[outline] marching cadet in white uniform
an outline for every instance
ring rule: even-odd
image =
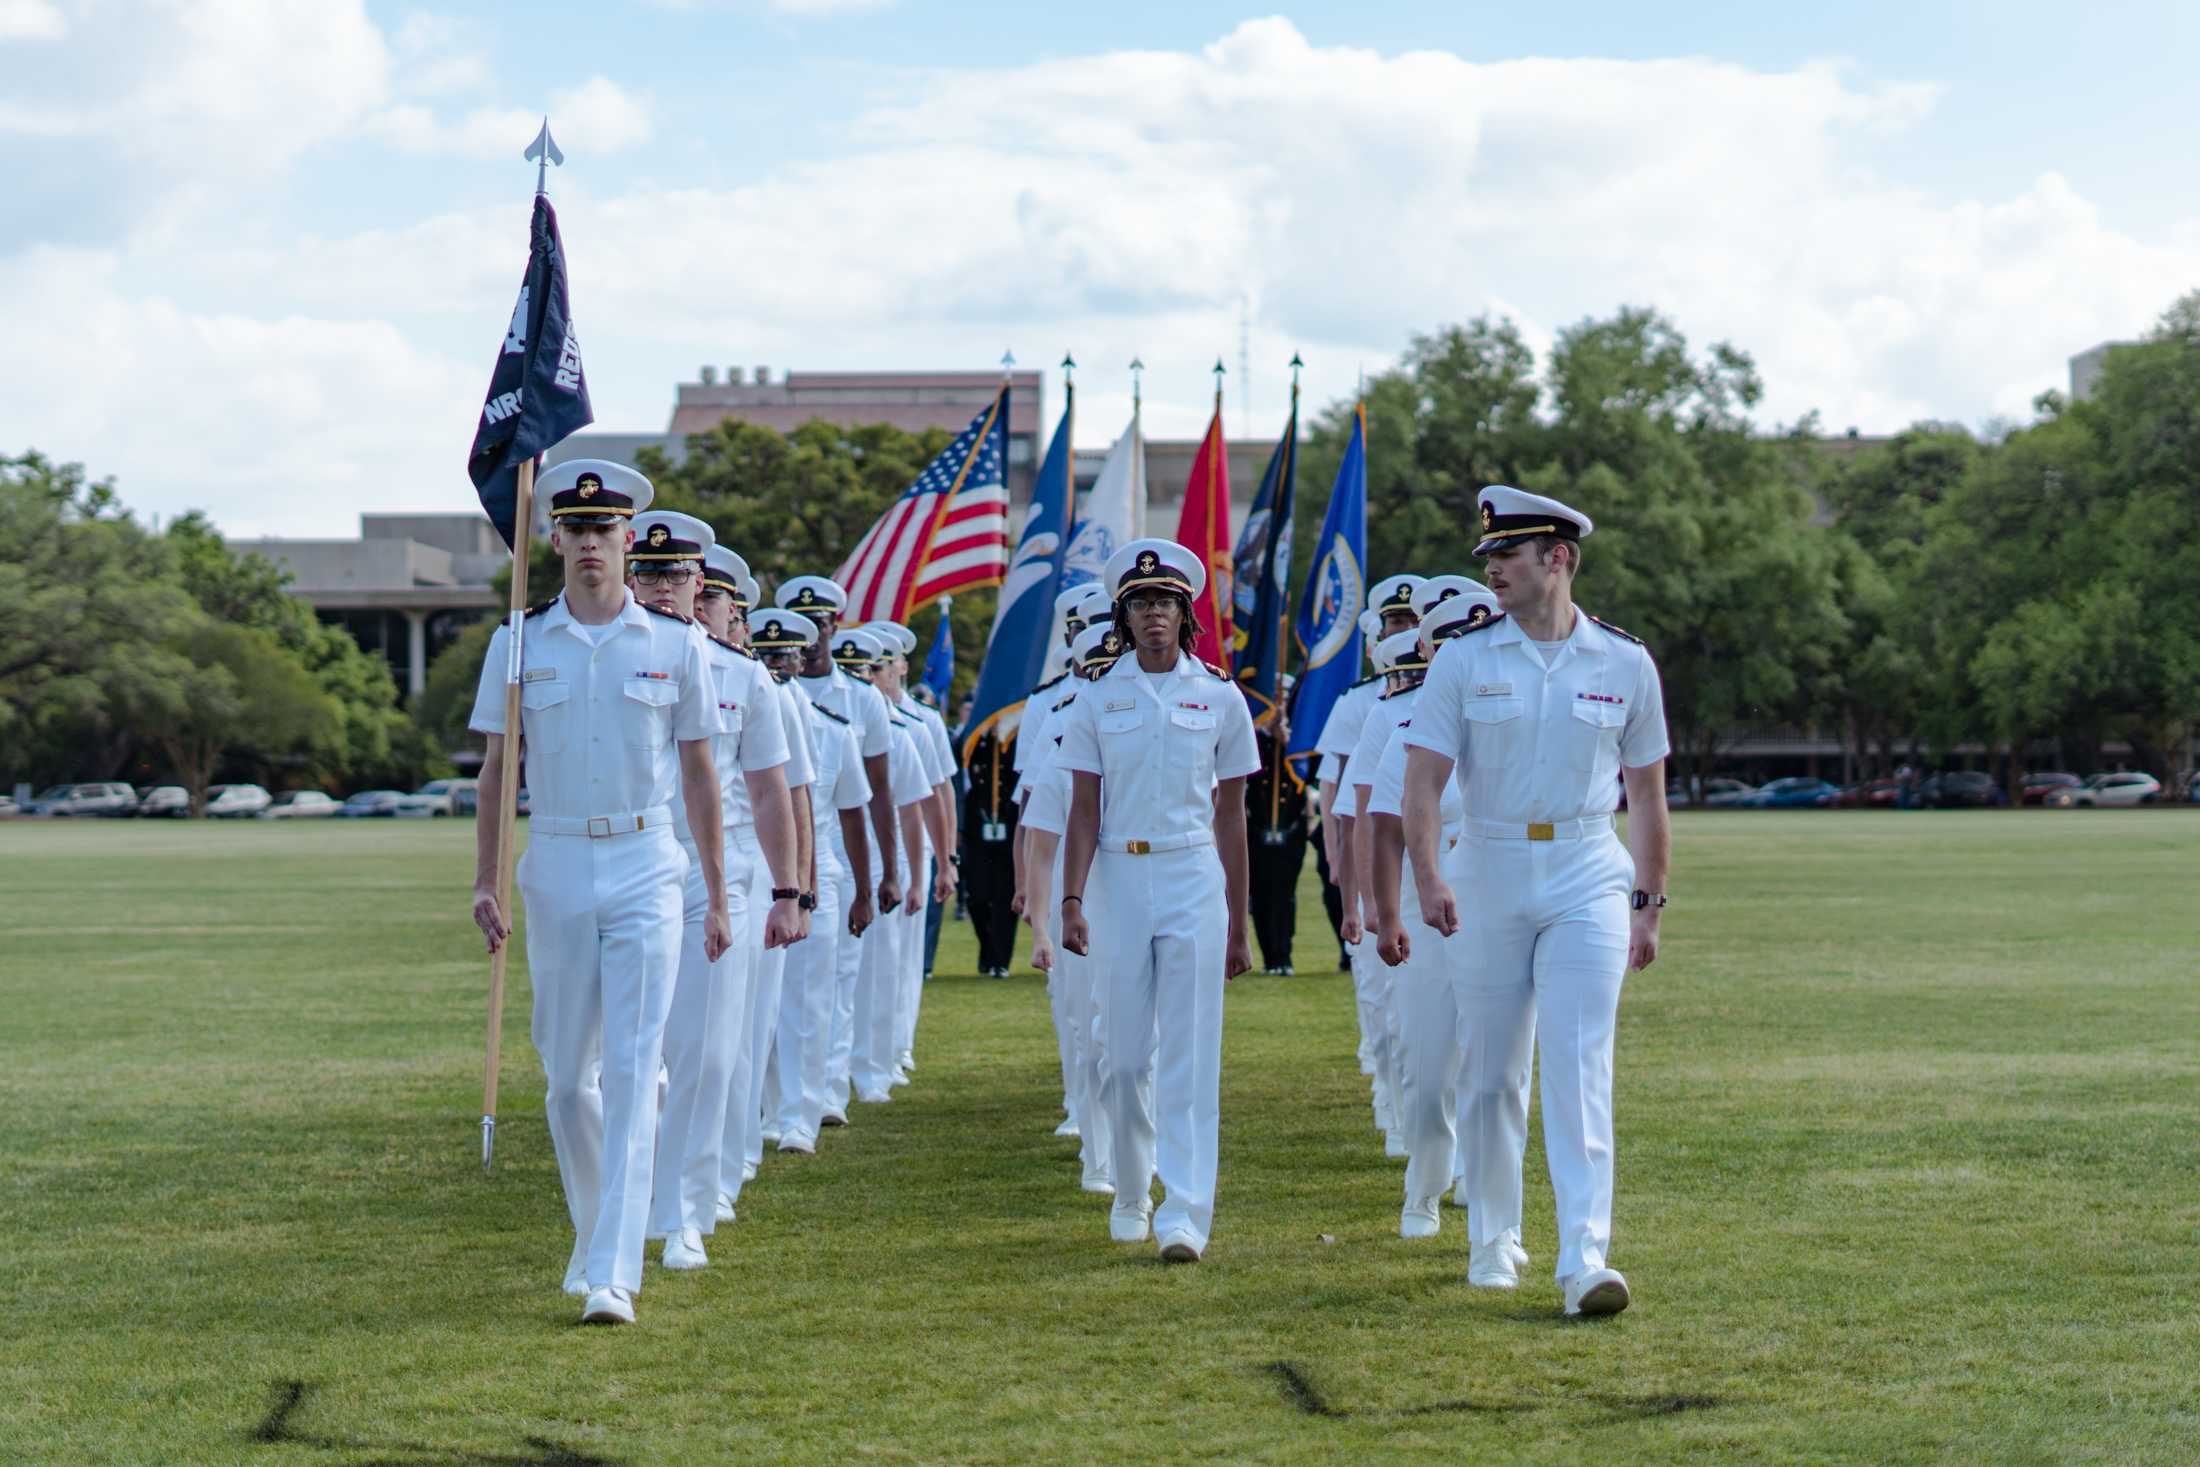
[[[1334,765],[1340,772],[1336,812],[1340,843],[1331,863],[1344,902],[1339,937],[1357,952],[1351,973],[1369,1066],[1375,1122],[1384,1139],[1385,1156],[1396,1158],[1406,1155],[1399,1120],[1397,1025],[1391,1002],[1392,979],[1368,950],[1364,938],[1372,932],[1362,873],[1357,780],[1365,773],[1352,767],[1365,755],[1365,735],[1392,721],[1384,716],[1387,703],[1407,686],[1407,676],[1394,662],[1401,649],[1410,648],[1412,634],[1404,633],[1380,640],[1368,650],[1378,694],[1359,722],[1360,734]],[[1412,668],[1412,681],[1417,684],[1420,666]]]
[[[1016,860],[1019,914],[1035,923],[1035,909],[1026,889],[1033,878],[1038,832],[1025,830],[1021,822],[1034,797],[1037,773],[1052,766],[1067,780],[1057,763],[1059,716],[1074,700],[1074,688],[1080,672],[1078,647],[1093,626],[1073,610],[1070,624],[1079,628],[1063,658],[1063,673],[1036,686],[1027,697],[1017,738],[1015,765],[1018,771],[1015,795],[1019,813]],[[1072,1099],[1077,1042],[1066,981],[1067,965],[1059,965],[1045,974],[1063,1081],[1063,1118],[1053,1132],[1057,1137],[1074,1138],[1081,1134],[1082,1117]],[[1055,832],[1053,876],[1058,889],[1060,865],[1059,830]],[[1060,913],[1047,914],[1058,939]],[[1096,587],[1084,586],[1064,595],[1098,591]]]
[[[883,869],[896,872],[897,887],[909,895],[890,910],[884,908],[865,936],[853,1002],[850,1077],[856,1098],[870,1104],[888,1103],[893,1085],[900,958],[913,924],[920,933],[923,901],[906,863],[896,868],[896,853],[873,850]],[[899,825],[901,856],[921,860],[925,838],[923,820],[930,807],[931,788],[918,752],[913,728],[888,712],[888,778]],[[833,658],[840,671],[876,695],[867,681],[875,664],[885,655],[885,643],[859,626],[841,630],[834,639]]]
[[[836,667],[831,653],[846,593],[836,582],[821,576],[799,576],[784,582],[776,592],[778,608],[803,616],[818,626],[819,638],[804,651],[796,688],[813,703],[845,720],[855,734],[872,796],[865,856],[874,883],[868,890],[880,918],[902,901],[897,859],[880,861],[879,853],[898,853],[898,823],[891,793],[887,754],[893,743],[889,712],[875,690]],[[880,937],[877,918],[839,945],[832,1027],[828,1044],[828,1105],[820,1121],[826,1128],[846,1125],[851,1091],[850,1066],[854,1038],[853,1013],[864,945]]]
[[[706,890],[705,958],[715,961],[733,942],[723,876],[721,811],[710,739],[721,727],[706,646],[681,619],[648,612],[627,593],[622,572],[634,515],[652,498],[648,480],[624,466],[583,458],[547,469],[538,486],[549,497],[553,547],[563,560],[566,590],[527,614],[521,656],[521,730],[507,730],[504,713],[512,628],[500,625],[490,644],[469,726],[488,737],[480,807],[499,808],[502,738],[522,735],[532,810],[529,845],[518,864],[519,888],[530,918],[529,967],[534,993],[532,1038],[545,1067],[547,1116],[576,1240],[564,1287],[585,1296],[583,1322],[632,1323],[651,1203],[658,1114],[655,1101],[665,1028],[678,976],[687,859],[674,833],[671,803],[682,795]],[[493,950],[512,930],[497,896],[498,821],[478,820],[474,917]]]
[[[774,608],[759,615],[751,629],[752,645],[775,675],[790,680],[783,688],[800,706],[814,766],[813,800],[815,869],[811,934],[788,952],[776,1045],[775,1123],[781,1151],[813,1155],[829,1099],[827,1064],[839,949],[872,922],[869,857],[864,818],[872,796],[852,729],[840,716],[813,704],[791,687],[803,650],[817,640],[817,626],[798,614]]]
[[[1113,598],[1100,585],[1088,582],[1063,589],[1054,600],[1054,614],[1062,629],[1059,650],[1050,649],[1041,668],[1047,675],[1027,693],[1017,732],[1017,744],[1012,764],[1017,776],[1019,809],[1029,798],[1022,784],[1038,741],[1025,737],[1063,695],[1076,670],[1071,651],[1078,637],[1095,621],[1113,619]],[[1013,848],[1015,894],[1011,903],[1018,916],[1029,917],[1025,894],[1028,841],[1019,833]],[[1067,1120],[1059,1135],[1069,1135]],[[1005,969],[991,976],[1006,977]]]
[[[1235,684],[1191,656],[1194,599],[1205,589],[1206,569],[1184,546],[1139,539],[1110,557],[1101,580],[1115,593],[1117,622],[1136,648],[1079,696],[1064,719],[1059,761],[1074,777],[1065,847],[1062,946],[1093,959],[1104,997],[1104,1099],[1113,1131],[1116,1187],[1109,1230],[1117,1241],[1140,1242],[1148,1233],[1152,1180],[1158,1170],[1165,1196],[1152,1220],[1165,1261],[1197,1262],[1210,1240],[1215,1198],[1224,983],[1252,965],[1247,923],[1244,779],[1260,767],[1249,711]],[[1088,878],[1105,921],[1093,927],[1082,909]],[[1141,1082],[1153,1074],[1152,1107],[1140,1105]]]
[[[1516,1108],[1532,1020],[1540,1051],[1544,1133],[1558,1221],[1557,1273],[1567,1314],[1613,1314],[1630,1302],[1626,1280],[1608,1265],[1613,1195],[1612,1064],[1623,974],[1656,960],[1669,854],[1663,768],[1668,745],[1658,670],[1641,642],[1577,610],[1571,592],[1590,518],[1556,500],[1494,485],[1479,497],[1489,587],[1507,613],[1440,648],[1404,737],[1409,749],[1403,803],[1405,835],[1425,922],[1445,937],[1461,929],[1453,882],[1474,896],[1460,1004],[1465,1058],[1459,1094],[1470,1174],[1470,1274],[1502,1275],[1510,1241],[1497,1227],[1520,1180],[1502,1173],[1526,1125]],[[1463,834],[1446,874],[1439,872],[1442,786],[1456,773],[1464,806]],[[1613,815],[1623,779],[1629,804],[1629,852],[1614,835]]]
[[[1057,740],[1042,730],[1043,749],[1032,761],[1032,772],[1018,787],[1028,795],[1021,826],[1030,833],[1028,918],[1033,928],[1033,966],[1046,975],[1051,993],[1059,991],[1057,1023],[1068,1051],[1064,1058],[1066,1101],[1071,1117],[1056,1134],[1080,1137],[1083,1191],[1113,1196],[1113,1133],[1101,1098],[1105,1034],[1091,960],[1059,946],[1063,912],[1054,895],[1059,889],[1072,778],[1059,762]],[[1076,678],[1094,682],[1122,657],[1126,645],[1121,631],[1110,622],[1088,625],[1071,648]],[[1053,728],[1078,695],[1073,691],[1045,710],[1043,729]],[[1107,920],[1088,911],[1087,922]],[[1150,1109],[1150,1092],[1140,1102]],[[1095,894],[1088,881],[1088,904]]]
[[[708,1265],[702,1238],[714,1230],[726,1107],[737,1076],[735,1042],[761,954],[767,904],[753,887],[750,870],[766,866],[783,879],[795,868],[793,820],[787,777],[788,748],[768,678],[752,658],[711,637],[692,617],[715,536],[708,523],[683,514],[657,511],[637,516],[628,564],[630,589],[646,607],[688,621],[711,667],[721,730],[711,741],[717,771],[727,909],[736,941],[715,962],[706,957],[704,924],[709,905],[700,862],[688,841],[680,965],[663,1047],[665,1085],[650,1232],[664,1239],[666,1268],[687,1271]],[[778,913],[782,943],[799,934],[799,916],[789,902]],[[675,834],[687,829],[682,801],[673,807]]]

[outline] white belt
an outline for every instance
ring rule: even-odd
[[[1521,824],[1472,819],[1463,822],[1464,833],[1481,840],[1511,840],[1544,841],[1585,839],[1612,830],[1612,816],[1605,814],[1564,821]]]
[[[599,839],[640,831],[671,827],[670,807],[658,806],[643,811],[581,818],[531,816],[529,825],[531,832],[540,835],[563,836],[582,836]]]
[[[1213,839],[1211,831],[1201,830],[1177,834],[1138,839],[1102,836],[1098,845],[1104,850],[1139,855],[1212,845]]]

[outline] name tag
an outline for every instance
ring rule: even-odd
[[[1513,684],[1508,683],[1487,683],[1477,684],[1474,691],[1477,696],[1510,696],[1513,691]]]
[[[1580,692],[1576,694],[1578,700],[1596,702],[1617,705],[1624,705],[1625,699],[1615,695],[1600,694],[1585,692]]]
[[[539,667],[526,670],[522,677],[522,682],[531,682],[555,678],[557,669],[551,667]]]
[[[1112,712],[1128,710],[1136,706],[1136,699],[1121,699],[1117,700],[1108,700],[1104,705],[1104,711]]]
[[[1002,822],[981,822],[981,840],[993,843],[1004,842],[1007,838],[1007,825]]]

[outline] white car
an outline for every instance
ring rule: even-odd
[[[240,818],[254,816],[271,806],[272,798],[265,788],[255,784],[230,784],[210,786],[204,813],[210,818]]]
[[[2124,808],[2156,803],[2161,795],[2161,784],[2154,776],[2141,772],[2120,772],[2095,775],[2080,786],[2058,791],[2046,801],[2052,808]]]
[[[275,796],[271,804],[257,816],[263,819],[322,818],[333,816],[340,807],[339,803],[326,793],[315,790],[285,791]]]
[[[476,780],[451,778],[433,780],[417,791],[401,797],[394,805],[391,813],[399,817],[423,818],[452,816],[459,813],[462,803],[466,813],[471,813],[473,806],[472,797],[477,785]]]
[[[182,818],[189,816],[189,793],[183,786],[165,785],[149,789],[138,804],[137,813],[140,817]]]

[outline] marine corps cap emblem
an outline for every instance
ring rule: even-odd
[[[1490,619],[1490,613],[1486,604],[1477,604],[1470,611],[1467,623],[1469,628],[1478,626]]]
[[[577,479],[577,492],[583,499],[591,497],[602,487],[601,477],[594,473],[584,473]]]
[[[656,548],[664,546],[670,538],[667,528],[662,523],[652,527],[649,533],[648,542],[651,547]]]
[[[1485,533],[1492,528],[1495,516],[1493,508],[1490,502],[1485,499],[1480,506],[1481,523]]]

